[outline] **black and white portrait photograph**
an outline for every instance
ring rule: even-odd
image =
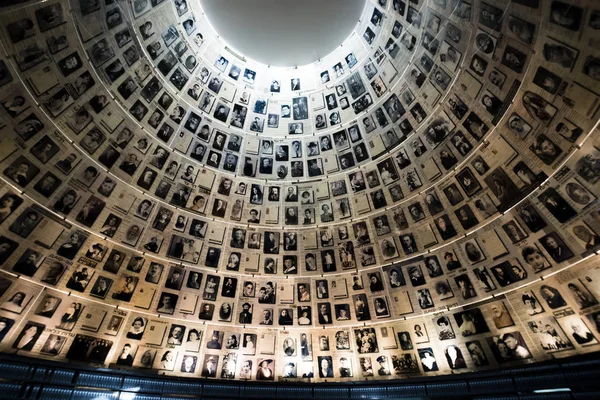
[[[11,179],[15,183],[22,187],[25,187],[39,174],[40,170],[36,165],[23,156],[19,156],[16,160],[9,165],[4,171],[4,175]]]
[[[474,196],[477,193],[483,188],[472,172],[470,168],[467,167],[460,172],[456,175],[456,179],[466,194],[470,197]]]
[[[532,356],[524,339],[520,332],[509,332],[499,336],[488,337],[487,340],[497,361],[501,363],[515,360],[531,358]]]
[[[572,207],[556,189],[551,187],[542,192],[538,197],[538,199],[544,206],[560,223],[564,223],[573,218],[577,215],[577,211]],[[582,194],[588,194],[584,192]]]
[[[15,349],[25,351],[31,351],[45,329],[45,325],[33,322],[28,322],[22,329],[18,336],[16,338],[12,346]]]
[[[539,241],[540,243],[553,260],[558,263],[562,262],[571,258],[575,255],[573,253],[571,250],[559,235],[557,232],[551,232],[540,238]]]

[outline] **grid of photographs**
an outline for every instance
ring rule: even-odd
[[[1,40],[11,57],[0,61],[0,350],[60,360],[151,369],[179,376],[250,380],[307,379],[318,381],[452,373],[572,354],[596,351],[600,334],[600,287],[593,257],[600,248],[599,178],[600,140],[597,129],[600,86],[597,51],[590,44],[600,19],[591,2],[487,1],[369,1],[352,39],[313,66],[277,69],[232,57],[210,26],[196,1],[55,1],[0,10]],[[539,280],[568,266],[568,271]]]

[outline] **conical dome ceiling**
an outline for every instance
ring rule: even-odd
[[[598,203],[600,173],[598,4],[592,1],[398,0],[326,2],[223,2],[188,0],[53,0],[2,5],[0,73],[0,348],[4,353],[196,378],[322,382],[405,378],[485,370],[598,351],[598,325],[600,218]]]

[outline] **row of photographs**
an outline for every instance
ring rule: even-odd
[[[539,240],[545,253],[536,245],[523,247],[521,256],[529,267],[523,267],[520,261],[511,259],[490,268],[491,274],[486,267],[476,266],[505,255],[509,252],[503,242],[490,236],[467,240],[461,243],[460,250],[442,254],[449,273],[465,265],[473,269],[474,280],[465,274],[453,277],[455,288],[447,281],[434,282],[436,278],[444,274],[439,257],[430,256],[423,260],[426,268],[419,265],[408,265],[404,268],[385,268],[389,289],[406,286],[405,274],[409,276],[412,287],[416,288],[426,284],[425,269],[432,280],[428,286],[435,287],[435,294],[427,288],[417,289],[417,300],[413,300],[422,310],[433,308],[436,294],[441,300],[450,299],[456,291],[465,300],[473,298],[478,294],[489,292],[535,276],[530,272],[540,272],[550,267],[549,258],[558,264],[574,258],[573,250],[557,232],[543,232],[536,235],[544,235]],[[72,269],[72,276],[68,279],[63,279],[66,289],[82,292],[86,290],[94,275],[96,266],[102,263],[111,248],[102,242],[91,242],[84,256],[80,256],[78,266]],[[150,263],[144,281],[157,284],[162,280],[165,288],[179,290],[185,280],[185,270],[180,267],[171,267],[168,273],[163,273],[164,267],[161,263]],[[44,214],[32,206],[8,226],[7,236],[18,235],[22,238],[28,238],[33,228],[37,227],[39,216]],[[593,217],[586,223],[577,223],[571,227],[574,236],[580,240],[580,251],[592,251],[598,242],[598,236],[590,226],[596,226]],[[34,276],[43,258],[38,250],[30,249],[21,255],[11,270],[28,276]],[[360,300],[373,310],[369,315],[385,318],[404,298],[382,296],[369,301],[364,297]],[[89,236],[82,232],[75,232],[56,249],[57,255],[73,260]],[[131,294],[136,288],[138,279],[131,276],[122,276],[114,287],[112,300],[128,301],[132,298],[123,293],[125,288]],[[169,292],[162,292],[156,299],[156,311],[172,314],[180,297]],[[116,274],[124,263],[127,253],[114,248],[103,265],[103,271]],[[106,298],[114,281],[111,276],[99,275],[90,292],[95,297]],[[349,284],[337,285],[324,280],[313,284],[315,298],[320,300],[329,298],[328,286],[347,289],[346,294],[350,291]],[[513,235],[513,241],[522,242],[527,239],[526,233],[516,220],[502,226],[507,236]],[[209,275],[206,280],[203,300],[216,300],[220,281],[217,276]],[[528,223],[525,217],[529,216],[530,220],[545,221],[533,208],[524,206],[520,215],[527,227],[534,233],[543,229],[540,224],[534,225]],[[370,284],[369,289],[372,295],[382,290],[384,280],[379,272],[363,276]],[[297,256],[291,254],[283,259],[283,274],[298,273],[299,269]],[[325,250],[320,253],[324,271],[331,272],[331,265],[335,264],[335,252]],[[53,276],[55,285],[66,270],[59,261],[58,267],[45,271],[44,281],[49,282],[48,275]],[[17,242],[3,237],[3,262],[17,249]],[[224,279],[222,293],[226,297],[235,297],[238,284],[237,280],[229,280],[229,286]],[[200,289],[202,278],[201,274],[189,272],[186,287]],[[133,256],[127,264],[127,271],[137,272],[141,270],[143,258]],[[306,271],[316,268],[316,253],[309,253],[304,256]],[[258,290],[254,281],[240,281],[239,285],[244,288],[246,295]],[[276,272],[277,258],[265,259],[265,274]],[[356,306],[351,314],[349,305],[336,309],[336,321],[339,313],[345,310],[349,317],[363,315]],[[310,297],[310,284],[298,289],[298,299]],[[221,251],[217,248],[208,248],[207,259],[218,259]],[[343,265],[354,257],[347,247],[345,253],[339,253]],[[325,313],[329,318],[319,318],[319,321],[333,321],[332,307],[325,306]],[[235,271],[236,254],[231,253],[227,269]],[[264,300],[265,294],[258,296],[259,304],[273,304],[275,296],[270,300]],[[294,298],[295,289],[293,285],[282,298]],[[212,319],[215,308],[208,303],[207,315]],[[252,323],[251,313],[242,318],[241,313],[239,319]],[[362,287],[362,283],[354,280],[352,290]],[[312,312],[310,308],[305,309],[310,324]],[[276,285],[271,284],[264,287],[265,291],[270,287],[273,294]],[[4,200],[14,200],[16,196],[6,196]],[[240,303],[237,310],[243,310],[245,305]],[[248,303],[247,312],[251,312],[252,304]],[[69,235],[63,227],[58,233],[56,238],[64,231]],[[482,288],[475,289],[474,281]],[[237,252],[237,262],[242,258]],[[229,318],[233,308],[230,303]],[[390,304],[389,298],[394,298],[394,302]],[[294,318],[291,311],[288,318]]]
[[[510,197],[515,192],[514,185],[510,185],[510,178],[501,175],[505,173],[501,170],[494,170],[494,173],[490,174],[490,182],[486,182],[490,188],[496,188],[496,190],[492,190],[497,199],[502,192],[505,197]],[[460,178],[458,181],[465,192],[469,196],[479,191],[481,186],[468,168],[456,176]],[[570,199],[584,206],[590,203],[594,196],[589,193],[586,194],[584,188],[576,182],[572,182],[571,188],[568,192]],[[390,159],[378,163],[379,175],[384,184],[389,184],[395,182],[394,178],[398,176],[397,171]],[[24,161],[19,159],[10,167],[5,172],[17,183],[21,183],[23,186],[27,184],[27,176],[29,172],[29,167],[25,174],[18,172]],[[57,180],[51,177],[46,176],[39,182],[37,191],[49,197],[57,187]],[[375,209],[387,206],[387,202],[382,190],[378,189],[370,193],[372,202]],[[225,213],[227,208],[226,206],[227,202],[222,199],[214,199],[214,202],[212,215],[218,217]],[[565,201],[559,197],[546,195],[545,197],[552,197],[551,201],[546,204],[555,203],[561,203],[561,208],[570,211],[561,217],[566,221],[575,214],[572,206],[570,209],[563,205]],[[361,172],[352,175],[350,181],[355,193],[361,191],[366,184],[359,185],[364,179]],[[157,149],[152,160],[154,166],[164,166],[166,162],[165,154],[169,154],[163,149]],[[262,198],[260,186],[251,186],[250,203],[260,205]],[[332,209],[331,204],[321,204],[321,222],[328,222],[333,219],[333,213],[327,210]],[[532,176],[534,180],[540,177],[528,170],[527,172],[526,165],[519,171],[514,170],[517,176],[525,183],[527,182],[521,177],[526,177],[531,181]],[[346,198],[346,202],[339,202],[339,208],[343,217],[348,217],[352,216],[348,200]],[[222,179],[217,192],[227,196],[226,192],[231,190],[231,181]],[[298,211],[291,207],[285,210],[286,219],[286,223],[294,224],[294,215],[298,215]],[[148,210],[153,208],[152,204],[144,201],[137,207],[143,209],[138,213],[142,216],[149,214]],[[476,163],[472,164],[479,174],[485,173],[486,169],[486,163],[483,159]],[[90,225],[94,223],[94,217],[100,214],[95,212],[88,212],[89,218],[83,219],[86,225]],[[371,177],[368,182],[370,187],[376,187],[380,178],[376,175],[371,174]],[[423,212],[418,210],[423,208],[417,203],[411,208],[411,215],[421,215]],[[203,211],[206,206],[206,201],[200,198],[195,205],[198,211]],[[436,195],[432,194],[427,201],[426,199],[429,210],[431,212],[430,204],[441,203],[435,199]],[[85,209],[96,209],[101,207],[101,203],[95,200],[89,202],[91,204]],[[397,188],[390,187],[390,195],[401,196],[402,190]],[[547,141],[539,140],[541,148],[553,147]],[[277,191],[269,189],[269,198],[273,199],[277,199]],[[267,148],[270,146],[268,141],[262,140],[263,148]],[[454,229],[449,221],[444,221],[446,225],[451,227],[450,232]],[[554,145],[553,150],[555,155],[561,154]],[[184,174],[192,175],[194,171],[190,172],[189,166]],[[149,249],[156,248],[158,244],[154,243]],[[256,216],[251,216],[254,220],[248,222],[256,222]],[[40,148],[44,144],[48,147],[46,143],[38,143]],[[353,186],[351,182],[358,182],[359,184]],[[255,210],[255,214],[259,214],[261,210]],[[84,173],[90,174],[87,167]],[[574,191],[578,192],[578,195],[572,195]],[[308,191],[309,203],[311,195]],[[399,167],[401,167],[401,163],[397,160]],[[309,214],[316,214],[309,210]],[[492,181],[495,185],[489,185]],[[307,192],[305,191],[302,195],[304,196]],[[409,177],[407,173],[407,182]],[[344,208],[348,210],[345,213]],[[469,218],[465,221],[468,223]],[[233,232],[231,236],[235,236]],[[591,180],[595,179],[592,176]],[[452,235],[447,236],[452,238]]]
[[[345,94],[349,87],[351,96],[355,99],[366,91],[359,73],[354,73],[347,82],[336,86],[336,91],[326,96],[328,110],[337,109],[336,93],[340,96]],[[231,120],[230,125],[241,128],[246,120],[247,108],[246,108],[248,92],[244,92],[240,98],[240,104],[235,105]],[[261,115],[266,114],[266,107],[269,100],[258,98],[253,109],[258,114],[250,125],[250,130],[262,132],[265,120]],[[210,73],[205,67],[198,82],[191,85],[187,92],[194,100],[198,100],[202,92],[200,83],[207,83]],[[316,129],[326,128],[328,120],[335,125],[339,122],[339,112],[333,111],[328,117],[324,114],[319,114],[314,118]],[[299,98],[294,102],[293,115],[295,120],[307,119],[308,115],[308,109],[305,98]],[[372,104],[372,98],[370,94],[359,102],[354,103],[356,112]],[[225,57],[219,56],[215,62],[215,66],[219,72],[224,72],[229,62]],[[214,77],[210,80],[209,89],[216,94],[222,84],[220,77]],[[385,85],[380,79],[371,82],[379,98],[384,90]],[[216,118],[229,113],[229,107],[221,103],[222,107],[218,105],[215,112]],[[290,123],[289,130],[290,134],[301,133],[303,123]],[[279,122],[279,114],[269,114],[268,122],[270,127],[274,128]],[[203,99],[210,98],[210,100],[200,102],[200,108],[207,112],[204,106],[211,104],[213,95],[206,91],[206,95],[202,95]],[[282,111],[281,118],[290,116],[290,104],[285,104],[280,107]],[[377,70],[374,63],[369,62],[369,71],[374,71],[371,75],[367,74],[370,79]],[[346,109],[349,103],[348,99],[343,97],[338,100]],[[276,89],[280,87],[279,81],[275,80],[270,85]],[[293,78],[292,86],[299,86],[299,79]],[[175,30],[172,25],[165,27],[166,32]],[[392,119],[396,117],[401,111],[393,111]],[[324,100],[322,95],[316,103],[322,102],[324,107]],[[232,71],[240,69],[231,65]],[[384,56],[377,58],[380,63]],[[164,41],[167,46],[172,42]],[[381,109],[382,117],[386,118]],[[314,109],[320,109],[317,104]],[[300,133],[297,129],[300,124]],[[324,72],[323,76],[328,75]]]
[[[84,302],[66,302],[60,292],[42,292],[35,304],[25,304],[29,309],[20,333],[15,330],[14,309],[35,286],[26,287],[5,279],[2,308],[2,342],[6,351],[48,358],[122,367],[150,368],[169,374],[227,379],[321,378],[388,377],[433,372],[441,373],[464,372],[526,360],[541,360],[560,352],[567,356],[595,351],[600,331],[598,327],[599,313],[597,283],[598,275],[594,260],[573,267],[568,272],[522,289],[503,298],[496,299],[451,313],[439,313],[406,321],[372,327],[362,326],[339,330],[321,329],[317,332],[302,330],[276,331],[265,329],[211,327],[180,320],[170,321],[123,310],[109,310]],[[574,300],[564,298],[560,291],[571,293]]]
[[[377,209],[388,205],[386,197],[391,197],[391,202],[399,202],[404,199],[404,194],[422,188],[424,179],[430,178],[431,171],[421,163],[423,180],[417,171],[418,158],[425,154],[425,145],[418,138],[411,142],[413,149],[409,156],[405,148],[400,148],[394,160],[389,158],[377,163],[377,169],[347,173],[347,179],[354,194],[367,190],[387,185],[389,190],[375,190],[370,193],[373,206]],[[176,195],[177,205],[182,206],[189,200],[190,186],[195,184],[208,190],[212,189],[216,176],[213,172],[208,175],[205,169],[197,170],[192,163],[187,163],[161,146],[157,146],[148,161],[148,166],[144,168],[138,155],[139,149],[134,145],[136,151],[130,153],[114,170],[116,175],[129,177],[141,171],[136,181],[137,185],[144,190],[150,190],[156,183],[160,183],[155,190],[164,198],[175,181],[184,191],[185,199],[179,199],[182,194]],[[265,187],[259,184],[252,184],[249,192],[247,183],[240,181],[233,194],[249,197],[250,204],[262,205],[265,198],[265,190],[269,188],[267,202],[299,202],[303,204],[314,204],[315,193],[309,189],[305,190],[298,197],[298,186],[288,186],[285,196],[280,195],[281,186]],[[40,168],[26,158],[17,160],[4,173],[23,188],[40,173]],[[540,134],[530,148],[545,164],[550,165],[565,153],[546,135]],[[50,136],[45,135],[32,145],[31,153],[43,165],[57,155],[61,147]],[[545,175],[534,172],[526,163],[521,162],[511,169],[523,187],[544,179]],[[286,145],[273,146],[273,141],[261,140],[261,170],[273,168],[272,160],[263,156],[269,151],[273,154],[273,147],[277,147],[276,156],[285,158],[290,148]],[[467,167],[457,177],[457,181],[468,196],[478,192],[481,185]],[[114,167],[121,154],[115,146],[113,140],[108,140],[109,145],[97,159],[108,168]],[[53,194],[62,182],[56,175],[45,174],[45,178],[53,181],[44,188],[40,188],[40,183],[36,184],[37,191],[47,197]],[[459,132],[453,136],[456,147],[464,157],[474,148],[468,138]],[[73,164],[79,161],[77,156],[70,153],[54,165],[62,174],[73,171]],[[225,175],[219,178],[218,193],[228,197],[231,193],[234,180]],[[478,156],[471,161],[471,165],[481,177],[491,169],[483,156]],[[448,171],[458,163],[457,158],[451,151],[441,150],[441,163]],[[84,147],[96,139],[103,143],[107,137],[97,128],[91,130],[80,143]],[[79,180],[89,187],[99,175],[97,168],[90,166]],[[346,193],[346,180],[337,180],[332,185],[333,196]],[[120,147],[127,146],[133,136],[129,128],[123,128],[116,139],[125,139]],[[355,164],[350,152],[338,157],[344,170]],[[308,160],[312,170],[322,173],[322,158]],[[206,152],[206,147],[198,143],[191,154],[193,159]],[[231,165],[235,172],[238,156],[228,154],[224,166]],[[32,135],[39,133],[44,126],[38,119],[32,116],[20,124],[34,122],[40,127]],[[516,150],[504,140],[498,145],[508,147],[507,151],[516,156]],[[224,144],[224,135],[217,132],[213,144],[218,142]],[[254,168],[251,157],[246,157],[246,165],[251,172]],[[27,163],[27,170],[20,174],[16,173],[21,163]],[[300,141],[292,142],[292,149],[297,152],[301,147]],[[344,140],[347,132],[339,131],[339,139]],[[319,198],[328,198],[330,193],[318,193]],[[161,181],[155,169],[164,170]],[[436,180],[442,173],[437,166],[437,174],[432,175]],[[355,149],[357,153],[365,144],[359,144]],[[496,170],[496,174],[507,175],[503,170]],[[324,143],[330,143],[326,136],[320,139]],[[203,209],[194,211],[205,211],[206,200],[204,196]],[[361,131],[351,127],[349,133]],[[342,218],[352,216],[347,213],[342,213]],[[574,127],[573,131],[582,132],[581,128]],[[413,152],[416,159],[411,161]],[[212,215],[220,218],[219,213]],[[466,181],[473,182],[469,186]]]
[[[343,271],[351,272],[360,267],[374,267],[377,259],[392,261],[401,247],[409,258],[417,254],[416,244],[426,237],[406,234],[396,238],[371,239],[365,225],[356,223],[356,245],[346,237],[337,238],[331,230],[321,230],[318,243],[315,234],[313,247],[305,241],[299,247],[295,235],[283,234],[283,256],[272,250],[281,245],[279,232],[248,232],[248,246],[252,249],[260,249],[262,234],[268,251],[263,255],[244,256],[236,242],[246,237],[243,229],[233,229],[229,254],[209,237],[207,247],[202,246],[207,239],[205,225],[196,220],[194,229],[190,228],[194,238],[187,238],[177,233],[173,233],[165,255],[173,262],[180,260],[189,264],[197,264],[203,254],[203,265],[231,272],[257,273],[268,275],[310,275]],[[526,278],[530,267],[535,274],[555,265],[573,259],[575,254],[592,252],[598,246],[597,215],[590,209],[582,214],[575,214],[570,218],[588,216],[569,224],[567,236],[552,231],[547,221],[530,203],[517,209],[519,219],[509,219],[500,229],[483,232],[476,238],[464,240],[454,246],[441,249],[439,255],[427,254],[424,260],[430,279],[443,275],[442,264],[450,271],[496,260],[508,254],[511,244],[524,247],[517,254],[529,265],[523,269],[520,261],[511,261],[519,272],[516,277],[511,270],[507,274],[501,266],[491,269],[495,279],[502,287]],[[132,257],[125,263],[131,252],[127,249],[104,240],[90,240],[85,248],[90,233],[79,231],[70,232],[40,206],[21,207],[23,201],[15,194],[10,192],[1,197],[6,207],[3,242],[2,263],[6,262],[18,246],[18,240],[28,239],[49,249],[56,246],[58,255],[69,260],[85,260],[90,266],[103,265],[103,271],[118,273],[124,265],[128,271],[140,272],[143,263],[139,262],[142,257]],[[44,260],[42,252],[33,250],[21,254],[12,266],[12,271],[30,277],[42,275],[38,271]],[[162,245],[162,239],[150,233],[148,242],[142,246],[147,254],[158,253]],[[151,263],[157,271],[146,276],[146,281],[158,283],[165,269],[164,263]],[[409,276],[418,275],[425,284],[425,278],[421,268],[416,268],[414,272],[406,271]],[[401,272],[393,281],[396,287],[407,284]],[[379,231],[389,233],[381,217],[375,223]],[[115,229],[118,221],[114,215],[106,220]],[[184,268],[174,268],[180,271],[179,287],[184,280]],[[86,285],[76,290],[83,292],[90,281],[86,281]],[[541,246],[530,243],[536,237]],[[488,290],[497,288],[492,280]],[[131,229],[131,237],[138,233]],[[338,226],[338,235],[343,231]]]
[[[147,21],[139,24],[141,39],[149,41],[147,48],[150,58],[156,59],[164,52],[163,44],[167,47],[167,53],[158,64],[163,74],[167,75],[178,55],[187,70],[191,72],[197,67],[196,55],[192,52],[184,54],[188,47],[184,39],[175,43],[179,38],[179,34],[173,23],[157,26],[157,22],[163,22],[165,18],[156,19],[154,14],[148,14]],[[205,91],[200,102],[200,109],[210,113],[215,96],[222,89],[223,79],[215,75],[225,73],[229,66],[227,77],[235,83],[243,76],[241,81],[244,86],[253,85],[256,77],[256,72],[246,67],[242,76],[242,68],[220,55],[213,64],[215,73],[211,73],[206,66],[199,68],[200,76],[189,87],[187,93],[194,101],[198,101],[202,92],[201,87],[209,81],[209,76],[213,75],[208,86],[213,93]],[[230,124],[235,127],[242,128],[248,111],[249,91],[244,91],[239,97],[240,104],[234,107]],[[262,132],[265,124],[264,115],[266,111],[268,100],[264,98],[255,100],[253,111],[259,115],[254,117],[249,127],[253,131]],[[302,98],[298,103],[294,103],[293,114],[295,120],[308,118],[308,112],[306,98]],[[215,109],[215,118],[226,120],[229,113],[230,107],[226,104],[220,103]],[[290,78],[290,88],[294,91],[302,90],[301,78]],[[275,79],[270,84],[270,93],[279,93],[281,89],[280,79]],[[279,115],[270,114],[268,128],[278,128],[279,120]],[[180,19],[185,32],[190,34],[190,21],[194,19],[187,16]],[[289,125],[290,132],[300,134],[303,130],[303,122]],[[345,58],[352,67],[357,63],[356,54],[350,52]],[[282,118],[291,117],[291,108],[289,104],[282,107]],[[339,123],[339,112],[331,113],[330,118],[335,124]],[[156,39],[153,34],[158,31],[162,31],[162,41]],[[181,70],[175,74],[175,81],[181,81]],[[172,43],[176,56],[168,50]],[[323,80],[327,76],[329,72],[323,72]],[[340,63],[336,69],[341,74]],[[319,123],[323,126],[324,120]],[[344,103],[349,103],[346,98]],[[224,88],[228,87],[227,82]]]
[[[343,269],[354,269],[360,257],[362,267],[376,264],[375,253],[381,254],[383,261],[398,259],[401,250],[407,256],[415,255],[442,240],[451,241],[459,237],[458,224],[466,231],[487,220],[499,206],[492,206],[492,212],[480,214],[477,199],[474,204],[478,210],[476,215],[468,203],[457,208],[453,217],[441,213],[450,207],[433,190],[424,197],[425,208],[417,201],[407,206],[408,219],[403,209],[398,208],[385,214],[379,214],[370,220],[301,232],[303,237],[298,237],[298,232],[280,232],[276,229],[258,229],[251,227],[216,228],[202,219],[176,212],[149,200],[126,196],[126,192],[121,192],[119,205],[113,205],[92,194],[85,203],[79,201],[83,196],[80,186],[73,186],[50,202],[52,209],[68,216],[73,208],[76,222],[91,228],[110,238],[121,238],[123,243],[133,246],[139,245],[144,251],[194,263],[199,262],[204,240],[216,245],[204,248],[205,266],[216,267],[220,262],[223,244],[231,250],[227,264],[227,270],[239,270],[242,260],[240,249],[261,250],[266,256],[282,254],[290,256],[283,261],[286,273],[298,273],[299,263],[293,252],[301,250],[326,249],[320,257],[313,255],[313,264],[307,271],[314,271],[320,258],[324,272],[337,271],[336,265],[342,265]],[[519,220],[507,221],[502,227],[504,242],[519,243],[529,236],[523,225],[534,234],[548,225],[539,212],[548,213],[561,224],[571,221],[596,201],[596,195],[581,182],[592,184],[599,178],[589,166],[593,164],[597,151],[585,152],[571,163],[575,172],[565,179],[559,190],[548,188],[536,196],[539,206],[518,207]],[[34,208],[22,208],[21,214],[8,226],[11,232],[23,238],[28,238],[45,216]],[[497,168],[487,182],[496,198],[502,192],[507,199],[519,192]],[[7,205],[1,220],[6,219],[23,202],[13,193],[7,193],[2,199]],[[595,230],[585,225],[571,231],[579,245],[587,245]],[[451,205],[459,205],[465,198],[454,184],[443,191]],[[301,210],[296,206],[285,207],[285,225],[298,224]],[[246,211],[249,223],[260,222],[261,208],[255,207]],[[115,185],[106,184],[106,179],[98,188],[98,193],[107,198],[112,195]],[[465,193],[472,196],[483,189],[474,176],[460,173],[464,179],[480,189]],[[333,221],[327,214],[329,202],[321,205],[321,221]],[[15,162],[13,176],[22,176],[19,162]],[[222,189],[232,185],[223,179],[216,193],[222,194]],[[434,218],[436,233],[428,223],[427,216]],[[227,201],[218,196],[214,208],[220,203],[226,207]],[[289,187],[286,197],[295,196],[294,187]],[[303,207],[305,218],[315,210]],[[500,203],[504,210],[514,203]],[[106,245],[100,245],[102,255],[106,253]],[[554,261],[561,262],[569,258],[565,256]],[[265,214],[273,213],[274,208],[265,210]],[[336,246],[339,253],[339,259],[336,263]],[[273,272],[277,271],[276,265],[268,269]],[[481,251],[464,251],[470,255]],[[392,236],[397,232],[402,233],[397,237]],[[170,240],[165,234],[172,233]],[[191,251],[183,250],[187,246]],[[265,258],[265,267],[269,264]]]
[[[317,168],[318,170],[318,165]],[[343,161],[342,162],[343,164]]]
[[[113,24],[111,23],[109,25],[108,21],[110,19],[108,15],[107,18],[107,25],[108,23],[110,28],[111,25]],[[19,25],[20,24],[16,24],[17,28]],[[117,20],[119,19],[118,17]],[[19,36],[18,34],[17,36]],[[112,17],[112,14],[111,15]]]
[[[489,48],[491,42],[494,42],[494,46],[490,49],[486,49],[486,54],[492,54],[494,49],[495,44],[494,39],[490,37],[486,33],[482,33],[478,35],[477,42],[487,43]],[[496,86],[501,86],[502,82],[500,80],[504,81],[506,79],[506,75],[501,73],[496,70],[494,74],[494,79],[489,78],[496,83]],[[519,20],[521,25],[522,26],[531,26],[532,24],[527,25],[523,20],[513,19],[512,23],[508,26],[512,27],[519,24]],[[217,66],[229,63],[225,58],[221,56],[216,62]],[[329,97],[328,108],[332,107],[336,104],[335,97]],[[258,109],[263,109],[262,104],[266,101],[260,100],[261,105]],[[321,125],[325,123],[324,119],[320,117]],[[491,98],[488,96],[485,101],[489,102]],[[477,63],[479,69],[481,69],[481,63]],[[195,91],[199,96],[199,92],[193,89],[191,90]],[[483,46],[482,45],[478,45],[478,49]],[[481,57],[477,59],[481,62]],[[273,117],[277,117],[274,113]],[[480,71],[481,74],[485,71]],[[290,106],[287,106],[288,111]],[[504,58],[510,58],[509,56]],[[437,77],[440,74],[436,74]],[[513,28],[516,30],[518,28]],[[275,121],[275,119],[272,120]]]
[[[559,247],[559,251],[558,249],[557,254],[563,253],[563,252]],[[552,202],[549,202],[550,205]]]
[[[389,194],[394,201],[403,199],[403,191],[399,185],[389,185],[398,180],[399,174],[390,158],[377,164],[378,171],[368,171],[366,181],[361,171],[349,174],[350,185],[354,193],[360,192],[366,188],[368,183],[370,189],[379,186],[381,181],[389,186]],[[15,182],[24,187],[39,173],[39,168],[26,159],[20,158],[4,171]],[[40,161],[45,162],[58,152],[58,146],[46,135],[35,144],[31,151]],[[47,174],[35,186],[37,191],[46,197],[50,197],[56,190],[62,181],[53,174]],[[459,176],[465,175],[458,182],[468,195],[478,192],[481,187],[468,167]],[[520,163],[512,171],[525,184],[529,184],[533,181],[542,180],[545,176],[532,172],[525,163]],[[189,201],[190,188],[183,184],[179,184],[177,192],[172,195],[171,203],[180,206]],[[149,189],[156,180],[157,174],[152,168],[146,167],[143,174],[138,180],[138,185],[144,189]],[[165,149],[158,147],[150,161],[150,165],[162,167],[166,164],[169,154]],[[253,184],[249,193],[250,204],[261,205],[264,197],[262,186]],[[180,178],[181,182],[196,182],[202,175],[196,173],[193,165],[188,165],[182,173]],[[387,206],[386,194],[380,189],[371,193],[371,200],[376,209]],[[88,167],[83,171],[82,178],[78,180],[89,186],[95,181],[99,174],[96,168]],[[414,191],[422,186],[416,170],[405,175],[408,189]],[[483,157],[477,157],[472,163],[473,168],[481,175],[488,171],[489,167]],[[227,196],[231,191],[232,179],[222,177],[218,189],[218,193]],[[555,156],[562,154],[548,138],[539,136],[538,141],[541,148],[552,147]],[[165,175],[175,179],[180,165],[173,159],[165,171]],[[191,206],[192,211],[206,211],[206,196],[195,196],[194,199],[203,200]],[[215,198],[212,215],[218,217],[226,211],[226,202],[220,201],[220,207]],[[298,198],[297,187],[289,187],[283,202],[291,202]],[[301,203],[310,204],[314,202],[314,192],[305,189],[302,193]],[[280,200],[278,187],[270,187],[267,199],[271,202]],[[338,181],[331,185],[334,196],[338,193],[343,194],[346,182]],[[410,160],[400,152],[396,160],[400,170],[410,164]],[[55,167],[65,166],[60,172],[66,171],[74,158],[69,154],[65,159],[58,162]],[[122,162],[120,170],[132,171],[129,165],[136,169],[136,160]],[[352,216],[347,199],[345,204],[341,204],[342,218]],[[164,194],[172,185],[162,180],[156,191]],[[234,193],[241,195],[246,193],[247,184],[240,182]],[[330,222],[329,213],[325,213],[325,218],[321,214],[321,222]],[[22,164],[27,164],[27,170],[22,173],[17,173]],[[268,141],[263,141],[263,147],[269,147]],[[505,173],[501,170],[496,170],[496,175]],[[103,162],[105,158],[103,153],[100,158]],[[212,184],[204,188],[210,189]],[[331,210],[331,204],[326,206]],[[204,169],[201,173],[206,174]],[[214,212],[215,207],[218,212]]]
[[[104,151],[101,157],[105,162],[110,164],[108,165],[111,166],[112,162],[116,161],[115,157],[115,154],[118,159],[118,152],[113,151],[116,150],[111,146]],[[157,158],[157,162],[166,157],[164,156],[166,152],[162,149],[157,148],[155,151],[155,158]],[[121,164],[125,170],[126,168],[127,170],[128,171],[132,170],[128,166],[129,164],[133,164],[132,167],[135,168],[135,163],[136,159],[132,162],[125,162],[125,161]],[[222,135],[216,135],[213,145],[216,146],[214,143],[220,142],[220,143],[224,144],[224,140]],[[90,141],[94,141],[94,138],[98,136],[98,131],[94,131],[91,135],[92,138],[86,141],[81,145],[86,144]],[[264,148],[268,148],[270,146],[267,140],[262,142]],[[285,153],[285,148],[282,146],[278,149],[281,154]],[[127,132],[131,132],[123,129],[122,133],[126,136],[127,136]],[[191,172],[184,176],[190,179],[188,176],[193,174],[193,168]],[[322,141],[323,143],[327,143],[327,137],[324,137]],[[469,144],[468,143],[465,145],[464,144],[460,147],[458,148],[462,148],[465,146],[468,148]],[[347,164],[349,164],[344,162],[344,159],[342,159],[341,162],[342,165]],[[152,174],[152,170],[148,170],[148,174],[144,174],[148,175]],[[172,173],[173,169],[174,168],[170,168],[170,172],[168,173]],[[160,162],[159,165],[163,165],[164,163],[165,162]],[[173,167],[172,161],[169,167]],[[297,148],[298,146],[297,145],[293,145],[293,147]],[[343,135],[339,135],[343,139]],[[175,170],[177,166],[178,165],[175,165]],[[233,165],[235,164],[233,163],[229,163]],[[31,123],[32,121],[27,120]],[[186,173],[187,171],[188,167],[187,169],[186,167]],[[351,134],[352,130],[350,130]],[[270,161],[269,163],[266,164],[270,164]],[[85,137],[88,138],[88,136]],[[151,175],[150,178],[152,178]],[[228,158],[229,160],[229,155]],[[184,175],[183,173],[182,176]]]

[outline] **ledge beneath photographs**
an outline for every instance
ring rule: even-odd
[[[126,399],[130,400],[193,399],[358,399],[424,398],[431,399],[490,399],[564,400],[597,399],[600,392],[600,360],[599,353],[585,355],[491,371],[387,381],[356,381],[343,383],[270,383],[226,381],[159,376],[131,371],[123,371],[47,361],[14,355],[0,354],[0,399]]]

